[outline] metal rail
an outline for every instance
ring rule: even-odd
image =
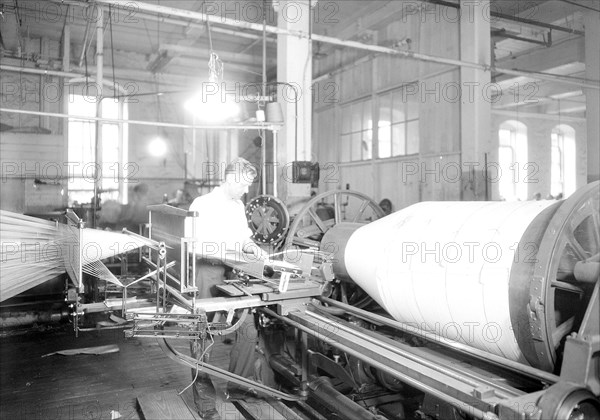
[[[356,328],[352,328],[348,324],[344,324],[338,320],[322,316],[307,310],[306,314],[324,323],[333,323],[338,330],[351,334],[365,341],[378,346],[383,349],[387,350],[432,369],[440,373],[449,377],[465,383],[470,386],[475,387],[481,386],[482,383],[494,388],[504,394],[499,396],[507,398],[523,395],[523,392],[504,384],[499,384],[489,379],[473,373],[467,370],[458,370],[454,369],[450,366],[446,366],[427,359],[424,355],[417,354],[413,354],[396,346],[396,342],[392,343],[384,337],[374,337],[362,332]]]
[[[449,339],[437,337],[432,337],[430,333],[401,322],[396,321],[390,318],[359,309],[325,297],[319,297],[321,301],[367,321],[378,323],[391,327],[427,340],[454,350],[462,352],[481,360],[510,370],[542,381],[549,384],[555,383],[559,381],[559,377],[555,375],[530,366],[509,360],[493,354],[484,352],[480,350]]]
[[[359,340],[355,337],[342,339],[342,336],[329,329],[313,325],[314,329],[303,323],[312,324],[312,322],[300,317],[299,313],[291,314],[287,317],[281,316],[269,309],[265,308],[261,308],[260,310],[271,317],[275,318],[313,336],[326,343],[362,360],[366,359],[370,365],[385,372],[418,389],[426,393],[436,397],[461,411],[467,413],[473,417],[484,420],[490,420],[499,418],[494,413],[475,407],[472,403],[464,401],[412,377],[401,371],[396,369],[381,361],[366,356],[366,348],[357,343]],[[378,353],[382,353],[382,349],[377,349]],[[491,406],[491,404],[481,401],[486,405]],[[417,365],[411,361],[410,364]],[[471,398],[475,402],[476,398]],[[445,385],[447,389],[450,386]]]
[[[251,389],[261,394],[271,397],[289,401],[301,401],[306,399],[306,397],[299,396],[286,393],[279,391],[249,379],[232,373],[207,363],[197,360],[174,349],[166,339],[160,339],[158,342],[164,353],[171,359],[177,362],[185,365],[191,368],[200,370],[208,374],[246,388]]]

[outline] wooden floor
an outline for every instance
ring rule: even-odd
[[[155,339],[124,339],[123,330],[105,330],[80,333],[76,339],[71,329],[50,332],[38,332],[17,336],[0,338],[0,419],[46,420],[57,419],[107,419],[116,418],[116,412],[123,419],[138,419],[143,418],[136,399],[143,395],[170,390],[181,391],[191,383],[191,370],[171,360],[165,356]],[[42,356],[60,350],[98,346],[116,344],[120,350],[113,354],[61,356],[63,355]],[[212,363],[227,369],[230,347],[219,339],[212,354]],[[219,410],[223,419],[243,419],[232,404],[224,404],[218,399]],[[267,409],[259,403],[256,409],[263,412],[258,418],[275,420],[283,418],[275,410]],[[194,407],[190,388],[181,395],[189,406]],[[178,347],[189,349],[187,341],[181,340]]]

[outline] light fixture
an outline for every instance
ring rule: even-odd
[[[221,122],[236,117],[240,114],[240,107],[238,103],[226,100],[219,94],[207,94],[202,92],[185,102],[184,106],[186,110],[193,114],[198,121],[213,122]]]
[[[167,145],[165,141],[160,137],[156,136],[158,137],[153,138],[148,145],[148,151],[152,156],[157,157],[161,157],[165,155],[167,150]]]
[[[212,47],[212,40],[210,37],[210,26],[208,26],[209,39],[210,45],[210,53],[208,65],[208,82],[203,84],[200,92],[185,102],[184,106],[186,110],[194,115],[195,120],[211,123],[224,121],[236,117],[240,114],[240,105],[234,100],[228,100],[227,93],[232,94],[226,88],[223,78],[223,63],[215,52]],[[236,93],[234,99],[238,98]]]
[[[266,104],[266,121],[270,123],[284,123],[283,113],[281,105],[277,102],[271,102]]]

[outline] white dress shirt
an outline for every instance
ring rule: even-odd
[[[226,195],[221,187],[216,187],[209,193],[195,199],[188,210],[199,213],[197,218],[188,218],[186,225],[186,237],[192,237],[191,221],[195,219],[195,232],[197,241],[196,248],[196,253],[205,257],[223,260],[225,255],[235,251],[241,252],[245,245],[252,242],[250,238],[252,234],[245,215],[245,209],[241,200],[233,199]]]

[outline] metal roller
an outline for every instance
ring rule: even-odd
[[[442,339],[454,340],[503,357],[549,371],[555,370],[565,336],[577,329],[588,304],[593,286],[598,279],[594,278],[600,247],[599,182],[584,187],[565,201],[491,202],[421,202],[364,226],[342,224],[335,226],[326,233],[321,242],[321,248],[334,244],[339,258],[336,271],[342,276],[346,274],[363,289],[397,320],[437,335]]]

